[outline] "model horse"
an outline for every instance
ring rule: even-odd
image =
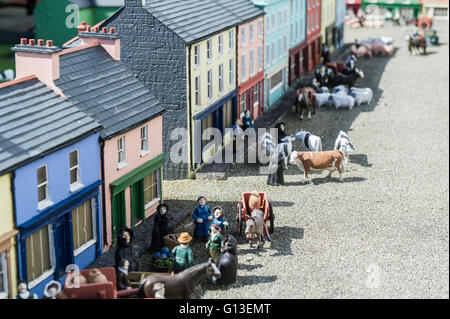
[[[420,49],[423,49],[423,54],[426,54],[426,41],[424,38],[417,36],[418,37],[407,36],[406,39],[408,42],[408,49],[409,53],[415,55],[420,53]]]
[[[308,116],[308,120],[312,119],[311,118],[311,112],[310,108],[314,107],[314,115],[317,111],[317,103],[315,103],[315,99],[314,94],[315,92],[313,88],[309,87],[304,87],[306,88],[298,89],[297,92],[297,97],[296,112],[301,114],[300,115],[300,119],[303,120],[303,111],[306,110]]]
[[[170,299],[180,298],[187,299],[191,297],[197,284],[204,275],[207,275],[216,279],[222,275],[216,265],[212,261],[211,257],[207,262],[191,267],[173,276],[161,275],[153,275],[145,278],[141,281],[139,289],[139,296],[147,298],[154,298],[156,291],[154,288],[154,284],[159,283],[163,283],[165,286],[165,298]]]

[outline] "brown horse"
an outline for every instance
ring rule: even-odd
[[[417,37],[407,36],[408,46],[409,53],[414,55],[420,52],[420,48],[424,49],[423,50],[423,54],[426,54],[426,46],[427,46],[425,38],[421,36]]]
[[[316,102],[315,103],[314,89],[310,87],[304,87],[306,88],[299,89],[297,90],[296,99],[296,113],[300,113],[300,119],[303,120],[303,110],[306,110],[308,115],[308,119],[311,119],[311,113],[310,108],[314,106],[314,110],[313,114],[315,114],[317,111],[318,106]]]
[[[191,297],[195,288],[200,280],[205,274],[216,278],[220,278],[221,274],[216,265],[212,262],[212,258],[209,258],[208,262],[193,266],[173,276],[157,275],[152,275],[143,279],[140,284],[139,291],[139,296],[147,298],[154,298],[156,291],[153,287],[155,283],[163,283],[165,286],[165,298],[172,299],[178,298],[187,299]]]

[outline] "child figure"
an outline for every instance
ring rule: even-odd
[[[191,248],[189,248],[189,244],[192,239],[188,232],[182,232],[177,240],[180,245],[173,247],[172,254],[175,259],[174,264],[174,273],[178,273],[188,268],[193,266],[194,264],[193,254]]]
[[[222,208],[218,206],[217,206],[213,208],[214,219],[213,219],[212,223],[215,224],[219,225],[220,228],[220,232],[223,236],[225,234],[225,230],[229,228],[228,227],[229,223],[227,221],[223,216],[224,213]]]
[[[193,216],[194,221],[195,225],[194,234],[194,238],[199,237],[205,242],[207,241],[209,228],[210,228],[210,224],[213,218],[213,214],[211,208],[206,205],[206,199],[203,195],[198,198],[198,206],[194,209]]]
[[[211,258],[212,258],[214,263],[217,264],[221,251],[222,248],[224,244],[224,239],[222,235],[220,233],[220,228],[218,224],[213,224],[211,227],[211,231],[209,239],[206,245],[206,249],[207,248],[209,247],[210,253]]]

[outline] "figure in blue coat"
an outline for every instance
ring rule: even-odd
[[[208,239],[208,234],[211,224],[213,217],[213,213],[210,207],[206,205],[206,198],[202,196],[198,198],[198,206],[194,210],[193,214],[193,218],[195,225],[194,233],[194,237],[200,237],[205,243]]]
[[[222,208],[218,206],[217,206],[213,208],[214,220],[213,218],[212,224],[218,224],[218,225],[220,228],[220,233],[225,236],[225,232],[228,228],[228,224],[229,225],[228,221],[223,217],[224,213]]]

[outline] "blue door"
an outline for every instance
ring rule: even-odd
[[[71,212],[60,217],[53,225],[54,240],[55,258],[55,279],[57,280],[64,276],[67,265],[72,264],[73,262],[73,245],[72,243]]]

